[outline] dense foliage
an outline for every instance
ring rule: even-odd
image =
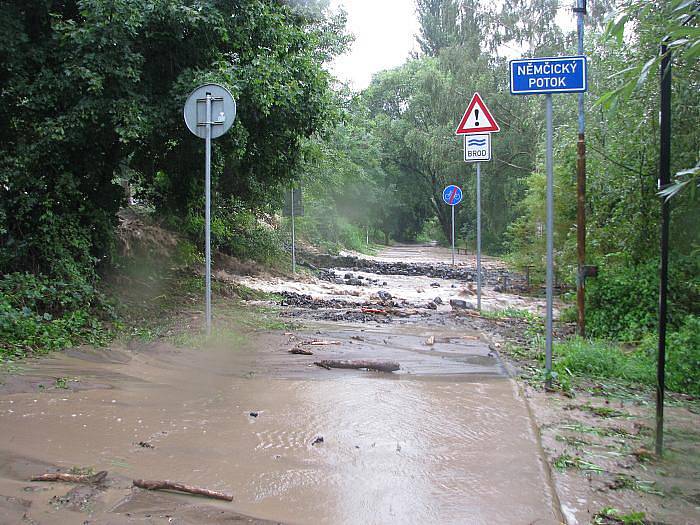
[[[0,11],[0,85],[0,273],[17,283],[33,275],[43,282],[94,289],[96,275],[112,261],[117,210],[126,203],[125,187],[138,200],[181,227],[202,215],[203,180],[201,173],[203,142],[189,134],[182,123],[182,106],[189,92],[199,83],[212,80],[228,86],[238,103],[238,117],[232,131],[215,142],[213,178],[216,215],[229,216],[231,209],[264,207],[269,188],[292,177],[298,167],[303,142],[337,118],[335,98],[325,64],[345,47],[342,17],[327,17],[322,2],[303,9],[276,0],[5,0]],[[16,311],[17,303],[4,301],[4,316],[52,314],[43,304],[33,304]],[[43,293],[53,293],[50,285]]]

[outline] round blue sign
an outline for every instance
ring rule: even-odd
[[[448,185],[443,191],[443,199],[445,203],[451,206],[457,205],[461,202],[462,198],[462,192],[461,188],[455,185]]]

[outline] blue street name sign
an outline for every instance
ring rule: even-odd
[[[587,64],[585,56],[574,56],[572,57],[559,57],[524,59],[512,60],[510,64],[510,88],[512,94],[517,95],[577,92],[587,92]]]
[[[461,202],[462,198],[462,189],[455,185],[448,185],[443,191],[443,199],[445,203],[451,206],[457,205]]]

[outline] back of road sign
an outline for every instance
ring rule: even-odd
[[[288,217],[292,217],[292,209],[294,217],[304,216],[304,209],[302,201],[302,188],[296,188],[285,193],[285,200],[283,210],[283,216]],[[292,199],[293,201],[293,207],[292,204]]]
[[[455,133],[458,135],[465,135],[479,133],[499,132],[500,128],[491,114],[479,93],[475,93],[472,98],[465,112]]]
[[[511,93],[515,95],[544,94],[554,93],[585,92],[587,88],[587,62],[585,56],[574,56],[572,57],[559,57],[524,59],[512,60],[510,66]]]
[[[461,188],[455,185],[448,185],[443,191],[443,201],[447,204],[451,206],[456,206],[461,202],[462,198],[462,192]]]
[[[230,92],[223,86],[211,83],[202,85],[196,88],[189,96],[184,107],[184,119],[189,130],[199,138],[206,139],[206,98],[209,93],[211,97],[211,138],[214,139],[223,135],[231,128],[236,116],[236,104]]]

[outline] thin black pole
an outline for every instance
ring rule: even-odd
[[[662,198],[661,205],[661,235],[660,246],[661,256],[660,267],[658,353],[657,377],[656,414],[656,437],[655,450],[657,455],[661,456],[663,452],[663,430],[664,408],[667,307],[669,232],[670,212],[669,203],[666,198]],[[670,183],[671,129],[671,53],[663,43],[660,47],[661,60],[660,75],[660,129],[659,190],[667,187]]]

